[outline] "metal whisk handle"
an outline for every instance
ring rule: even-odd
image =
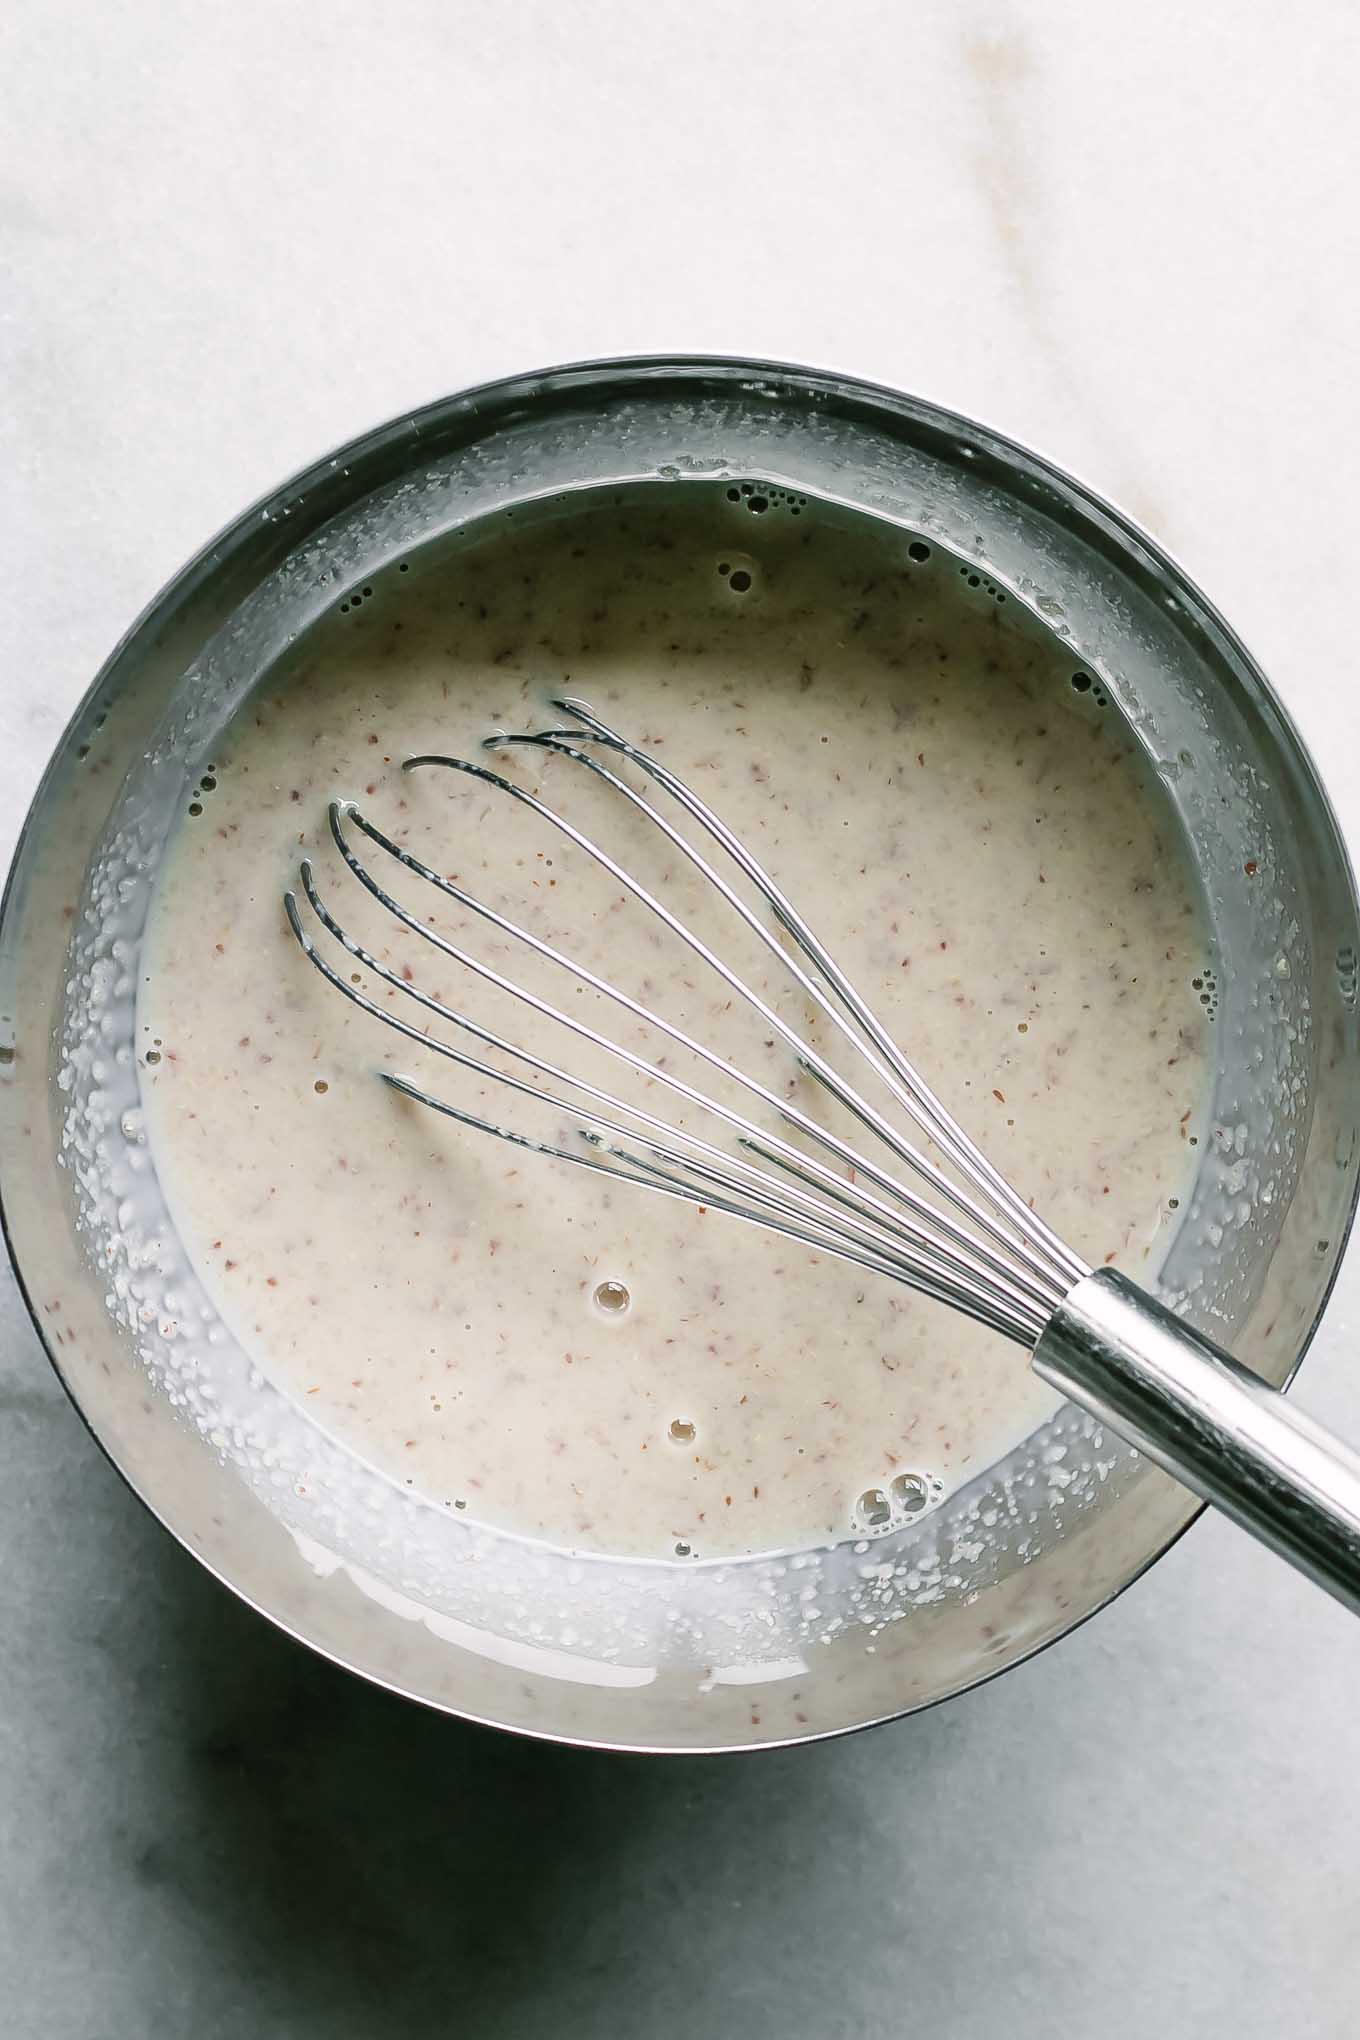
[[[1110,1425],[1146,1455],[1287,1560],[1354,1612],[1360,1613],[1360,1456],[1294,1407],[1282,1394],[1191,1328],[1121,1274],[1107,1268],[1082,1278],[1060,1304],[1034,1350],[1033,1367],[1041,1377]]]

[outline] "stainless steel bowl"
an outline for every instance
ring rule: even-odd
[[[1219,615],[1157,546],[1086,489],[1005,438],[922,401],[831,375],[738,360],[647,359],[563,368],[466,392],[367,434],[244,514],[162,593],[115,651],[62,738],[28,816],[0,918],[0,1202],[15,1268],[48,1353],[96,1438],[160,1521],[235,1592],[304,1642],[375,1681],[461,1715],[563,1740],[655,1751],[749,1747],[809,1739],[915,1709],[1005,1669],[1091,1613],[1160,1554],[1195,1512],[1193,1499],[1072,1407],[935,1512],[884,1541],[702,1564],[579,1558],[445,1515],[356,1461],[253,1367],[216,1320],[170,1225],[138,1126],[131,1008],[145,910],[168,828],[228,719],[260,675],[350,587],[498,512],[609,484],[684,486],[753,478],[833,500],[917,531],[1029,607],[1103,683],[1160,772],[1202,876],[1216,987],[1214,1129],[1160,1280],[1188,1316],[1276,1384],[1287,1380],[1314,1330],[1340,1257],[1357,1194],[1357,901],[1343,846],[1313,766],[1264,677]]]

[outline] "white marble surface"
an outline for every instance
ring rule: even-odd
[[[4,577],[0,608],[0,837],[12,836],[51,742],[114,637],[188,552],[257,492],[365,424],[482,375],[592,353],[689,346],[809,359],[920,389],[1025,437],[1123,502],[1179,553],[1260,654],[1317,752],[1353,840],[1360,843],[1360,698],[1351,669],[1360,395],[1354,344],[1360,15],[1350,0],[1120,7],[1084,0],[746,1],[345,0],[187,9],[162,0],[10,0],[0,23]],[[899,2034],[1350,2040],[1360,2017],[1354,1838],[1360,1819],[1360,1627],[1220,1523],[1205,1523],[1114,1609],[1032,1666],[917,1722],[807,1753],[661,1766],[540,1751],[418,1714],[322,1667],[245,1615],[174,1549],[123,1491],[56,1390],[7,1281],[0,1304],[0,2026],[19,2040],[246,2040],[246,2036],[712,2034],[807,2040]],[[1360,1438],[1360,1257],[1353,1257],[1302,1383],[1302,1402]]]

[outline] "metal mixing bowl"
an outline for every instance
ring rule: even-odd
[[[364,1676],[458,1714],[564,1740],[662,1751],[746,1747],[811,1738],[915,1709],[1015,1663],[1099,1607],[1161,1552],[1195,1512],[1193,1499],[1072,1407],[931,1514],[872,1543],[706,1564],[570,1556],[445,1514],[356,1460],[251,1365],[216,1318],[170,1225],[139,1125],[132,1009],[146,906],[167,832],[232,713],[258,678],[347,591],[495,513],[611,483],[687,487],[730,477],[801,490],[903,525],[1031,609],[1102,685],[1156,765],[1202,878],[1216,1000],[1213,1129],[1161,1276],[1163,1294],[1275,1384],[1287,1380],[1315,1327],[1341,1254],[1357,1191],[1357,902],[1340,836],[1313,767],[1267,682],[1222,619],[1157,547],[1086,489],[1001,436],[921,401],[829,375],[738,360],[674,359],[591,364],[503,382],[449,399],[362,437],[243,515],[163,592],[114,653],[62,738],[28,816],[0,919],[0,1198],[15,1268],[50,1356],[94,1434],[141,1498],[203,1564],[281,1627]]]

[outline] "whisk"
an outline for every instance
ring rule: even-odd
[[[459,772],[534,812],[658,920],[754,1012],[843,1116],[831,1126],[546,939],[491,906],[393,840],[350,799],[330,803],[329,832],[349,873],[383,910],[451,961],[679,1101],[706,1131],[679,1125],[507,1037],[399,973],[358,942],[322,897],[309,859],[299,869],[310,924],[294,891],[283,902],[303,954],[343,997],[428,1052],[575,1121],[575,1144],[561,1145],[491,1121],[397,1073],[380,1072],[391,1089],[469,1128],[630,1186],[744,1220],[926,1294],[1029,1350],[1035,1372],[1360,1613],[1360,1458],[1124,1275],[1109,1266],[1092,1271],[1011,1186],[955,1121],[752,851],[655,752],[620,735],[579,699],[554,698],[562,726],[487,737],[484,753],[524,748],[568,761],[657,831],[786,974],[853,1058],[854,1082],[688,923],[565,814],[485,761],[430,753],[406,758],[403,769]],[[384,858],[680,1049],[719,1080],[720,1097],[480,958],[401,902],[374,873]],[[318,928],[397,1000],[381,1005],[313,939]],[[420,1011],[527,1073],[519,1076],[417,1024]],[[766,906],[773,928],[736,888],[735,876]],[[621,776],[624,766],[643,776],[645,792]],[[787,1129],[772,1133],[756,1111]]]

